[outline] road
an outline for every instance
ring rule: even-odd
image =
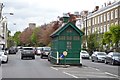
[[[20,54],[19,52],[15,55],[9,55],[9,62],[6,64],[2,64],[2,78],[112,78],[110,79],[114,78],[118,78],[117,74],[115,73],[119,72],[117,70],[117,66],[115,66],[109,67],[112,65],[108,65],[101,63],[92,63],[91,61],[87,60],[83,60],[83,65],[82,67],[76,66],[70,66],[67,68],[63,68],[63,66],[58,66],[51,64],[46,60],[48,59],[41,59],[40,56],[36,56],[36,59],[35,60],[31,60],[27,59],[23,60],[20,59]],[[112,75],[108,73],[110,71],[111,74],[113,72],[114,75]],[[104,66],[100,66],[100,64],[102,65],[106,65]],[[108,68],[106,67],[110,68],[110,70],[105,68]],[[100,67],[102,68],[99,68]]]
[[[120,77],[120,71],[119,73],[120,69],[120,66],[116,65],[112,65],[99,62],[93,62],[90,60],[84,59],[83,61],[82,59],[83,65],[89,66],[87,67],[96,68],[94,69],[99,70],[105,72],[114,76],[118,76],[119,75]]]

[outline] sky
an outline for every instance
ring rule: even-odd
[[[45,24],[45,23],[49,23],[55,20],[58,20],[57,16],[62,16],[64,12],[65,13],[69,13],[68,12],[72,13],[76,12],[80,12],[84,10],[93,11],[95,6],[103,7],[101,6],[104,5],[105,2],[113,1],[112,2],[116,0],[2,0],[2,2],[4,5],[3,12],[3,16],[6,16],[7,18],[8,24],[8,28],[11,32],[11,36],[12,35],[17,31],[22,31],[27,27],[28,27],[29,22],[30,23],[36,23],[37,27],[38,26]],[[14,13],[14,15],[10,15],[7,13]]]

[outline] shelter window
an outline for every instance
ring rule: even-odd
[[[67,44],[67,49],[72,49],[72,42],[68,41]]]
[[[80,37],[78,36],[74,36],[74,40],[80,40]]]
[[[72,31],[73,30],[69,29],[68,28],[67,33],[71,33]]]
[[[72,36],[66,36],[66,40],[72,40]]]
[[[59,40],[65,40],[65,36],[59,36]]]

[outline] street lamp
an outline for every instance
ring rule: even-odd
[[[86,26],[85,30],[86,36],[86,50],[87,48],[87,34],[88,36],[87,31],[87,27],[88,23],[87,25],[87,19],[88,11],[85,11],[85,23],[86,21],[85,25],[86,23],[85,27]]]
[[[10,15],[14,15],[14,13],[3,13],[3,15],[8,14]]]

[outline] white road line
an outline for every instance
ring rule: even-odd
[[[73,75],[66,72],[63,72],[63,73],[73,77],[75,78],[79,78],[78,77]]]
[[[98,71],[101,71],[99,69],[91,67],[88,68],[94,69]]]
[[[104,73],[112,76],[118,77],[118,75],[115,75],[111,73],[107,72]]]
[[[99,71],[101,70],[97,69],[95,70]]]
[[[52,69],[57,70],[59,69],[52,67],[51,66]]]

